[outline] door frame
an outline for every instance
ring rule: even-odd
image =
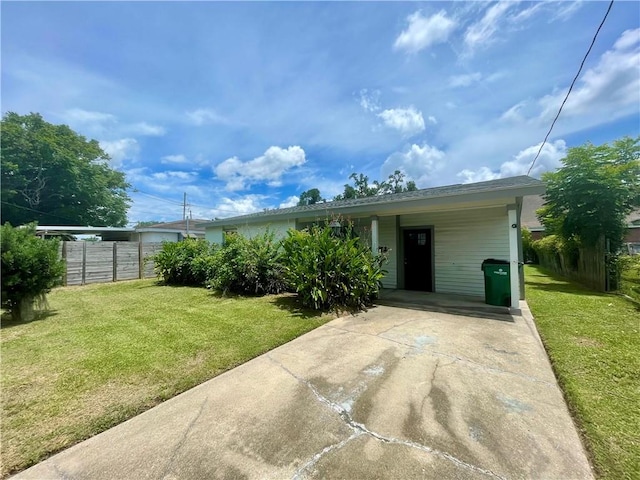
[[[435,242],[434,225],[416,225],[412,226],[406,226],[402,227],[398,226],[397,231],[397,245],[399,245],[396,258],[397,266],[397,289],[405,289],[404,249],[405,251],[404,238],[404,232],[414,230],[427,230],[430,232],[431,260],[431,282],[432,288],[431,292],[436,292],[435,271]]]

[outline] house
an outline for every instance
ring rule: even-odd
[[[284,237],[290,228],[302,229],[315,223],[327,221],[334,225],[341,221],[352,221],[360,237],[369,240],[373,252],[385,252],[388,256],[387,273],[382,282],[385,288],[480,296],[484,296],[484,275],[480,268],[483,260],[490,258],[508,260],[511,274],[511,307],[517,309],[524,292],[519,264],[522,260],[522,249],[520,239],[520,213],[524,196],[543,194],[545,187],[541,181],[527,176],[520,176],[484,182],[437,187],[408,192],[264,211],[258,213],[212,221],[202,225],[207,240],[221,244],[226,232],[237,232],[246,236],[258,235],[268,229],[278,237]]]
[[[543,205],[545,200],[541,195],[527,196],[523,202],[521,220],[522,226],[527,228],[532,234],[532,238],[535,240],[542,238],[545,229],[537,217],[536,213]],[[640,208],[630,213],[627,217],[627,223],[628,229],[624,241],[624,248],[627,254],[640,254]]]
[[[186,238],[204,238],[205,231],[196,225],[209,221],[202,219],[187,219],[178,221],[161,223],[138,228],[130,227],[95,227],[73,226],[52,226],[38,225],[35,232],[39,236],[50,236],[67,237],[77,235],[89,235],[98,237],[103,241],[127,241],[147,243],[157,243],[165,241],[176,242]]]
[[[173,242],[179,241],[185,238],[204,238],[206,232],[198,225],[209,221],[205,219],[188,219],[171,222],[165,222],[143,227],[136,228],[131,240],[149,243],[166,241]]]

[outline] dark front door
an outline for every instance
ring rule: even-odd
[[[433,291],[432,272],[432,242],[430,229],[412,229],[403,231],[404,249],[404,271],[405,289],[410,290],[429,291]]]

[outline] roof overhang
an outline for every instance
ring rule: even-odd
[[[327,218],[333,215],[354,216],[407,214],[432,211],[442,211],[503,206],[515,203],[519,197],[542,194],[546,191],[543,182],[531,185],[521,185],[477,192],[456,193],[397,199],[392,195],[385,201],[379,201],[357,205],[344,204],[340,202],[327,202],[311,210],[293,210],[287,209],[277,210],[254,216],[231,217],[210,222],[198,226],[208,228],[292,220],[311,220],[323,217]]]

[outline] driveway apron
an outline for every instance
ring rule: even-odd
[[[403,479],[424,478],[450,479],[593,478],[590,466],[525,303],[522,316],[462,313],[379,306],[357,315],[340,318],[166,402],[122,424],[62,452],[14,477],[22,479],[193,479],[216,478],[244,479],[287,478]]]

